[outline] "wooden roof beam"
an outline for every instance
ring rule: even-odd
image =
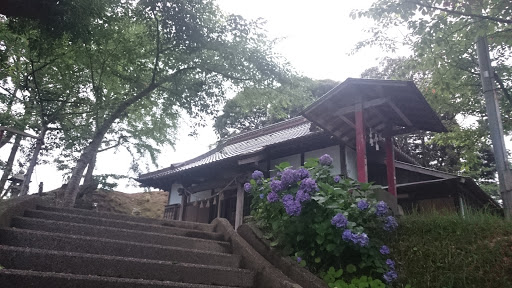
[[[412,122],[406,117],[403,113],[393,102],[389,101],[387,102],[390,107],[391,107],[408,126],[413,126]]]
[[[250,164],[255,163],[257,164],[258,162],[266,159],[266,155],[264,154],[260,154],[251,157],[240,159],[238,161],[238,165]]]
[[[388,100],[384,98],[380,98],[372,100],[363,102],[362,107],[363,110],[371,107],[378,106],[382,105],[388,102]],[[342,116],[349,113],[357,111],[356,110],[355,104],[354,106],[345,107],[338,110],[335,114],[337,116]]]
[[[355,129],[355,124],[346,117],[342,115],[339,115],[337,116],[352,128]]]

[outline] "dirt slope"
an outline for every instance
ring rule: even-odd
[[[117,191],[111,191],[99,189],[90,194],[85,196],[81,199],[77,199],[75,206],[77,208],[92,210],[96,209],[101,212],[110,212],[133,215],[137,215],[145,217],[158,218],[163,218],[164,208],[168,199],[168,192],[162,191],[157,191],[138,193],[125,193]],[[60,189],[59,189],[45,193],[44,197],[48,205],[58,205],[57,202],[60,202],[62,197]],[[98,203],[95,207],[94,203]]]
[[[163,191],[159,191],[139,193],[131,193],[131,194],[115,191],[98,190],[92,195],[92,199],[87,202],[94,203],[98,203],[97,205],[98,211],[112,212],[124,214],[139,215],[144,217],[159,218],[163,217],[164,210],[168,197],[168,193]]]

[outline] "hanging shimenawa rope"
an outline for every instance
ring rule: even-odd
[[[203,203],[201,202],[207,200],[208,202],[207,206],[205,207],[209,207],[209,200],[213,198],[213,205],[215,205],[217,204],[216,199],[218,195],[220,197],[218,198],[223,198],[223,194],[222,194],[227,188],[231,186],[232,183],[236,181],[238,177],[242,176],[243,175],[240,175],[236,176],[220,191],[213,195],[206,198],[201,199],[201,200],[197,200],[193,202],[193,206],[197,206],[197,202],[199,201],[200,203],[200,208],[203,208]],[[188,194],[188,196],[192,196],[194,194],[183,187],[184,192]]]

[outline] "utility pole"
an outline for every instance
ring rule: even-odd
[[[495,160],[498,173],[499,187],[503,202],[505,218],[512,221],[512,172],[509,164],[504,140],[504,136],[498,101],[495,91],[496,91],[494,80],[494,72],[491,66],[487,39],[484,35],[477,37],[477,52],[483,91],[485,100],[490,132]]]

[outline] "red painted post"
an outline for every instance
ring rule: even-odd
[[[391,194],[396,197],[397,196],[396,183],[395,165],[394,158],[394,153],[393,136],[387,136],[385,140],[386,160],[387,173],[388,191]]]
[[[363,112],[362,106],[362,102],[356,105],[355,114],[356,138],[356,145],[357,161],[358,181],[364,183],[368,182],[367,166],[366,149],[366,143]]]

